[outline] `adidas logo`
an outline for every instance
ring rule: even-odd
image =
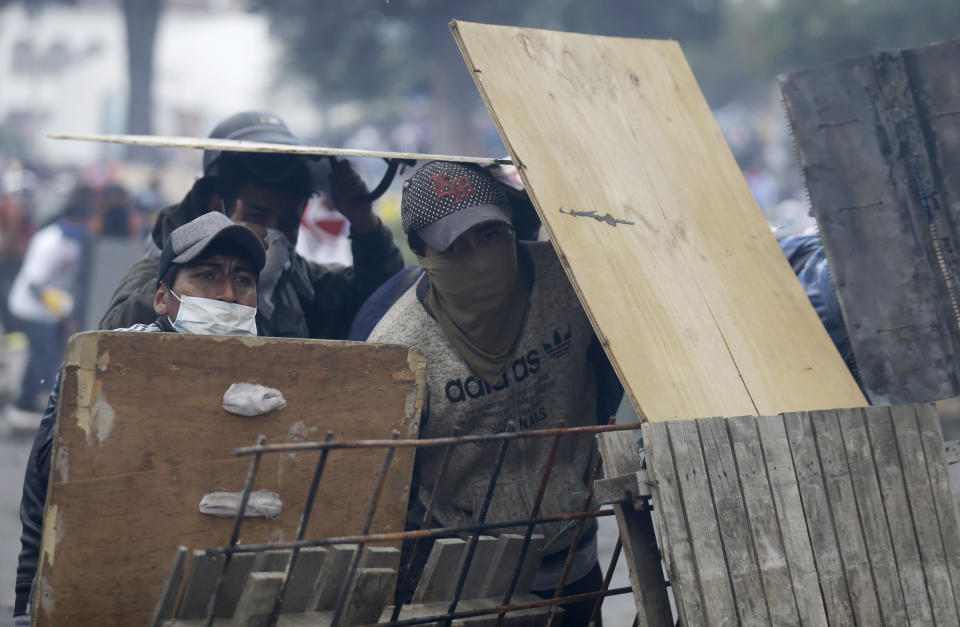
[[[570,347],[572,335],[572,329],[570,326],[565,335],[561,337],[560,333],[555,329],[553,337],[554,342],[552,345],[548,343],[542,344],[545,351],[549,354],[551,358],[557,359],[564,356],[568,351]]]

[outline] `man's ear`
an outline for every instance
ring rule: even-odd
[[[167,302],[168,291],[165,285],[161,282],[158,286],[157,290],[155,293],[154,304],[153,304],[155,312],[158,316],[164,316],[169,314]]]

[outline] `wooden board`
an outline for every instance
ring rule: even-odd
[[[126,625],[147,622],[161,592],[171,556],[179,545],[201,548],[228,544],[234,520],[199,514],[198,505],[204,494],[218,490],[241,491],[252,457],[232,457],[233,449],[251,444],[263,433],[269,443],[321,440],[328,429],[338,438],[389,438],[394,428],[405,438],[417,435],[425,360],[411,348],[309,340],[205,337],[164,334],[97,332],[74,336],[67,349],[34,613],[40,624]],[[307,536],[336,536],[360,532],[385,449],[333,451],[328,458]],[[246,518],[240,536],[241,544],[294,539],[319,452],[264,455],[254,488],[278,492],[284,508],[275,520]],[[403,530],[414,449],[396,451],[372,529],[373,533]],[[229,384],[248,380],[281,390],[287,407],[256,418],[227,414],[220,402]]]
[[[814,212],[818,222],[862,381],[873,404],[893,404],[935,400],[960,395],[960,123],[960,77],[955,69],[960,65],[960,40],[915,49],[880,53],[781,76],[781,86]]]
[[[933,406],[919,405],[788,413],[780,416],[698,420],[644,425],[643,433],[649,460],[648,475],[654,484],[654,505],[665,521],[663,548],[680,614],[703,611],[703,616],[688,624],[800,625],[864,625],[957,624],[957,588],[951,583],[960,563],[955,546],[960,539],[956,502],[944,482],[947,464]],[[695,536],[715,527],[720,530],[717,546],[704,551]],[[697,459],[701,450],[705,465]]]
[[[631,482],[625,482],[627,489],[620,492],[621,496],[626,495],[628,502],[613,503],[624,555],[626,559],[637,612],[637,626],[642,627],[673,624],[651,512],[649,506],[637,510],[638,494],[643,487],[645,493],[649,493],[649,487],[637,485],[637,475],[643,468],[635,432],[621,431],[598,434],[597,441],[607,479],[594,481],[594,496],[601,502],[598,487],[605,481],[614,481],[620,478],[630,478]],[[644,484],[646,474],[643,470]]]
[[[231,139],[166,136],[110,134],[59,134],[53,133],[46,136],[52,139],[124,144],[122,145],[166,148],[187,148],[233,152],[300,155],[305,156],[328,156],[358,158],[381,158],[387,160],[420,160],[424,161],[435,160],[463,162],[487,166],[510,163],[509,159],[482,157],[444,155],[365,150],[315,146],[282,144]]]
[[[760,212],[676,42],[610,38],[459,22],[451,25],[462,54],[595,329],[640,415],[648,420],[765,414],[866,404],[799,285]]]

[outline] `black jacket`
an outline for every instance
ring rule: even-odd
[[[365,299],[384,282],[404,267],[403,260],[389,230],[381,224],[376,231],[360,236],[351,236],[354,265],[350,267],[334,264],[320,265],[295,254],[291,268],[284,272],[274,289],[272,298],[275,308],[270,319],[258,312],[257,316],[258,332],[260,336],[332,339],[346,339],[354,317]],[[154,318],[153,303],[157,279],[157,259],[145,258],[135,264],[120,283],[100,324],[102,330],[126,327],[134,324],[151,322]],[[153,242],[159,250],[174,229],[207,212],[213,182],[208,178],[200,178],[180,204],[163,209],[157,219],[152,234]]]
[[[27,613],[31,591],[39,563],[45,505],[50,471],[50,461],[61,386],[61,373],[58,373],[38,430],[28,459],[20,508],[20,519],[22,524],[21,545],[16,576],[14,617]],[[126,330],[135,331],[160,332],[176,332],[165,317],[160,317],[152,324]]]

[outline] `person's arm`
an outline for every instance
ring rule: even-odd
[[[370,202],[357,199],[367,192],[364,183],[346,161],[340,161],[331,176],[331,192],[335,207],[351,222],[350,240],[353,257],[353,266],[308,264],[310,279],[315,291],[313,307],[304,307],[312,338],[341,339],[346,338],[353,320],[364,301],[380,286],[404,267],[402,255],[390,232],[373,212]]]
[[[110,305],[99,324],[100,330],[110,330],[127,327],[137,324],[148,324],[154,321],[157,317],[152,305],[157,288],[157,279],[158,263],[156,259],[146,258],[136,263],[122,280],[112,296]]]
[[[39,563],[44,513],[50,469],[50,461],[60,388],[61,375],[58,374],[45,411],[40,424],[28,459],[20,508],[20,518],[22,526],[21,545],[16,576],[14,616],[28,614],[31,591]]]

